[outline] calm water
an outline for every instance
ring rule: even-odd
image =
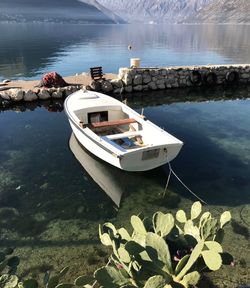
[[[16,254],[21,255],[20,276],[42,275],[47,270],[59,269],[70,264],[69,281],[81,274],[90,274],[107,260],[107,252],[98,242],[98,224],[110,221],[118,225],[127,225],[131,215],[141,212],[148,216],[158,210],[175,212],[178,208],[189,207],[196,198],[184,189],[176,179],[172,178],[167,196],[162,197],[168,174],[168,166],[142,173],[125,173],[92,158],[74,141],[69,124],[62,110],[62,102],[46,102],[21,106],[0,112],[0,238],[2,245],[16,246]],[[225,250],[235,255],[236,267],[224,267],[218,272],[211,275],[214,282],[219,287],[236,287],[240,284],[250,283],[249,257],[250,191],[250,89],[219,90],[214,91],[194,90],[174,90],[145,95],[137,94],[129,97],[128,104],[139,111],[144,107],[144,115],[186,143],[180,154],[172,163],[173,169],[184,182],[200,197],[210,204],[209,208],[214,214],[228,208],[233,214],[234,222],[226,228]],[[91,66],[102,64],[106,72],[116,72],[119,66],[128,66],[129,57],[140,56],[144,66],[248,62],[250,47],[248,38],[250,26],[182,26],[162,27],[151,25],[146,27],[120,26],[89,26],[38,24],[29,25],[5,25],[1,24],[0,61],[0,75],[4,78],[39,78],[42,72],[54,69],[65,76],[87,70]],[[103,189],[116,197],[121,197],[121,205],[118,210]],[[131,51],[126,50],[129,42],[135,48]],[[93,179],[100,180],[102,189]]]
[[[143,66],[190,65],[201,64],[249,63],[250,53],[250,38],[250,25],[237,25],[239,26],[225,25],[169,25],[165,26],[159,25],[107,25],[103,26],[93,25],[38,24],[0,24],[0,78],[40,78],[42,73],[54,70],[64,76],[89,71],[89,67],[103,65],[104,71],[117,73],[119,68],[129,66],[129,58],[134,57],[140,57]],[[129,44],[133,46],[131,52],[127,48]]]

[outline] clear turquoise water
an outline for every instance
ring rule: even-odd
[[[142,212],[148,216],[158,210],[174,212],[183,207],[187,208],[197,199],[184,189],[176,179],[171,178],[169,189],[166,199],[162,197],[168,174],[168,165],[145,173],[126,173],[94,160],[87,162],[96,171],[103,172],[108,181],[108,191],[122,194],[121,208],[117,210],[111,200],[86,171],[75,157],[76,151],[69,147],[71,132],[65,113],[50,112],[54,106],[62,110],[62,102],[53,103],[43,102],[38,105],[33,103],[0,112],[0,245],[16,247],[16,253],[21,257],[20,276],[41,276],[46,271],[70,265],[69,280],[81,274],[90,274],[107,260],[107,251],[98,243],[98,224],[108,221],[127,226],[130,215]],[[236,287],[240,284],[250,283],[249,259],[250,151],[250,94],[249,87],[245,89],[223,90],[173,90],[143,95],[128,95],[128,104],[139,111],[144,107],[144,114],[151,120],[185,142],[180,154],[172,163],[173,169],[184,182],[200,197],[210,204],[209,209],[214,213],[227,209],[231,211],[235,220],[226,230],[225,249],[235,256],[236,267],[225,267],[218,272],[210,275],[217,287]],[[212,25],[196,26],[175,25],[165,27],[152,25],[137,27],[128,25],[120,26],[106,26],[42,24],[9,24],[0,24],[1,41],[0,46],[0,80],[6,78],[40,78],[42,73],[53,70],[65,76],[88,70],[90,66],[103,65],[105,72],[116,72],[120,66],[129,66],[129,58],[140,56],[143,66],[243,63],[249,62],[249,26]],[[128,43],[134,47],[130,52],[127,48]]]
[[[3,245],[14,246],[22,260],[20,270],[23,275],[36,275],[50,269],[58,269],[69,264],[71,268],[68,278],[72,278],[82,273],[91,273],[106,260],[107,252],[98,243],[98,224],[111,221],[117,225],[127,225],[131,215],[142,212],[146,215],[151,215],[157,210],[174,212],[181,207],[187,209],[196,198],[184,189],[176,179],[172,178],[169,187],[171,191],[164,199],[162,197],[168,174],[168,165],[143,173],[129,173],[118,170],[95,159],[85,163],[105,172],[109,185],[109,191],[113,193],[123,193],[120,209],[115,208],[111,200],[87,173],[74,155],[79,147],[69,149],[70,128],[64,113],[50,112],[44,107],[36,107],[31,104],[24,113],[11,110],[0,113],[0,164],[0,207],[1,239]],[[182,100],[191,99],[187,91],[181,91],[179,95],[182,101],[169,104],[167,98],[169,92],[162,92],[157,95],[140,96],[128,99],[129,105],[139,110],[144,106],[144,114],[155,123],[185,142],[180,154],[172,163],[173,169],[184,182],[200,197],[210,204],[209,208],[214,214],[227,208],[231,211],[236,222],[226,228],[225,249],[235,256],[236,266],[223,268],[220,272],[211,275],[215,284],[219,287],[236,287],[229,285],[249,283],[249,252],[250,156],[250,103],[249,99],[211,101],[187,102]],[[248,96],[249,91],[243,90],[238,96]],[[61,102],[54,104],[59,107]],[[16,110],[24,109],[17,106]]]

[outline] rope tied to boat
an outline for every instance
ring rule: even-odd
[[[203,203],[203,204],[208,205],[209,205],[209,204],[195,193],[182,181],[174,171],[171,165],[169,160],[168,162],[169,172],[166,185],[165,186],[164,190],[163,197],[165,197],[167,191],[171,176],[173,174],[176,178],[182,185],[187,190],[195,197]]]
[[[182,185],[185,189],[189,191],[192,195],[204,204],[210,206],[210,204],[206,201],[204,200],[200,197],[187,186],[174,171],[169,161],[168,162],[169,172],[166,184],[164,189],[163,196],[164,198],[166,195],[169,184],[172,173],[176,178]],[[245,219],[243,215],[243,211],[246,207],[247,206],[243,206],[239,212],[240,216],[240,218],[245,225],[249,227],[249,222],[246,220]],[[220,213],[222,212],[218,209],[214,207],[213,208],[216,212]]]

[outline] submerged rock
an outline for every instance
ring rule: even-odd
[[[8,221],[13,219],[21,215],[19,214],[18,210],[13,207],[3,207],[1,208],[0,209],[0,213],[1,223],[7,223]]]
[[[43,213],[37,213],[34,215],[34,219],[38,222],[41,222],[46,220],[46,213],[45,212]]]
[[[48,189],[49,184],[46,182],[39,187],[41,190],[45,190]]]
[[[7,170],[1,169],[0,172],[0,194],[5,193],[6,187],[11,186],[17,186],[16,183],[16,179],[15,174]],[[10,163],[14,160],[12,155],[10,153],[10,158],[11,158],[9,163]]]

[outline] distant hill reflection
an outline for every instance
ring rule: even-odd
[[[250,26],[246,25],[170,25],[166,26],[154,25],[85,25],[38,23],[27,24],[7,23],[0,23],[1,38],[0,51],[0,78],[12,77],[19,78],[39,78],[41,74],[53,69],[64,75],[74,74],[78,72],[87,71],[91,66],[102,65],[106,72],[118,72],[118,68],[129,66],[129,57],[141,57],[142,66],[192,65],[201,64],[248,63],[250,58],[250,38],[246,36],[250,34]],[[132,50],[127,50],[128,44],[132,45]]]

